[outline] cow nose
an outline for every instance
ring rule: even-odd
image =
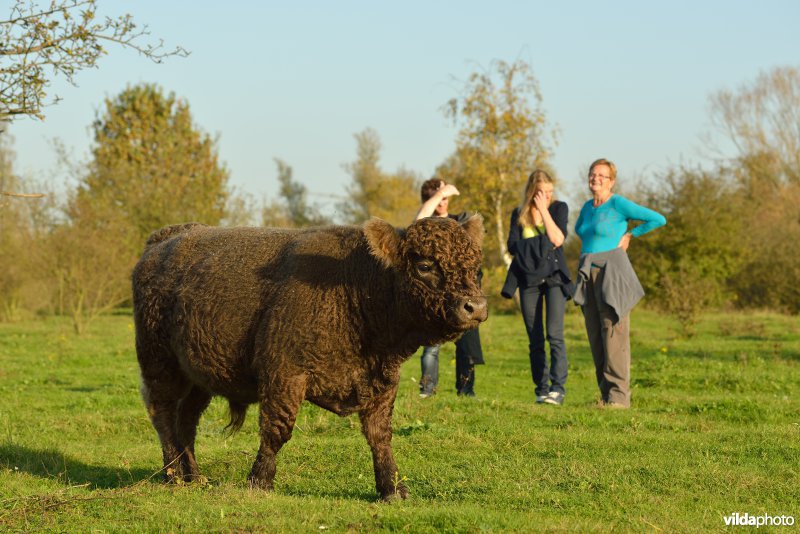
[[[465,300],[463,307],[467,319],[483,321],[488,317],[487,305],[487,299],[484,297],[470,297]]]

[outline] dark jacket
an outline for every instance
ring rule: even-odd
[[[514,257],[501,292],[505,298],[512,298],[517,287],[523,287],[537,286],[545,283],[561,286],[566,296],[571,297],[571,275],[564,257],[563,246],[555,248],[546,234],[528,238],[522,238],[522,229],[519,223],[519,208],[515,208],[511,216],[509,235],[507,243],[507,249]],[[568,213],[568,207],[566,203],[559,201],[554,201],[550,206],[548,211],[566,239],[567,235]]]

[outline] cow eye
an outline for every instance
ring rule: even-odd
[[[442,283],[442,275],[439,267],[435,261],[425,258],[421,258],[414,260],[413,267],[417,279],[431,288],[436,289],[440,287]]]

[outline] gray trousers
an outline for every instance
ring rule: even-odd
[[[582,308],[588,338],[594,362],[598,386],[604,402],[630,406],[630,315],[618,319],[613,308],[603,302],[601,291],[604,269],[592,266],[586,289],[586,301]]]

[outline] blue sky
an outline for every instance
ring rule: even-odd
[[[61,181],[51,140],[60,139],[77,159],[88,155],[91,123],[104,98],[118,94],[128,84],[151,81],[189,101],[198,127],[219,138],[219,154],[231,172],[231,185],[258,198],[277,195],[276,156],[293,167],[295,178],[318,195],[341,195],[350,178],[341,166],[356,157],[354,134],[368,127],[376,129],[383,143],[381,166],[388,172],[404,167],[428,177],[453,149],[456,129],[442,114],[441,107],[457,94],[467,75],[495,59],[528,61],[539,81],[548,120],[561,131],[553,162],[558,175],[570,185],[590,160],[603,155],[617,162],[621,181],[641,179],[680,162],[702,162],[701,136],[709,131],[708,96],[717,90],[737,87],[773,67],[800,64],[800,3],[795,0],[642,2],[442,1],[369,2],[365,1],[206,1],[100,0],[114,14],[128,12],[169,45],[180,44],[192,52],[187,59],[174,58],[158,66],[130,51],[112,46],[98,69],[78,74],[78,88],[56,79],[50,92],[59,94],[64,101],[46,110],[46,121],[22,119],[13,124],[18,172]],[[313,196],[312,201],[325,202],[325,196]],[[580,192],[564,192],[580,200]]]

